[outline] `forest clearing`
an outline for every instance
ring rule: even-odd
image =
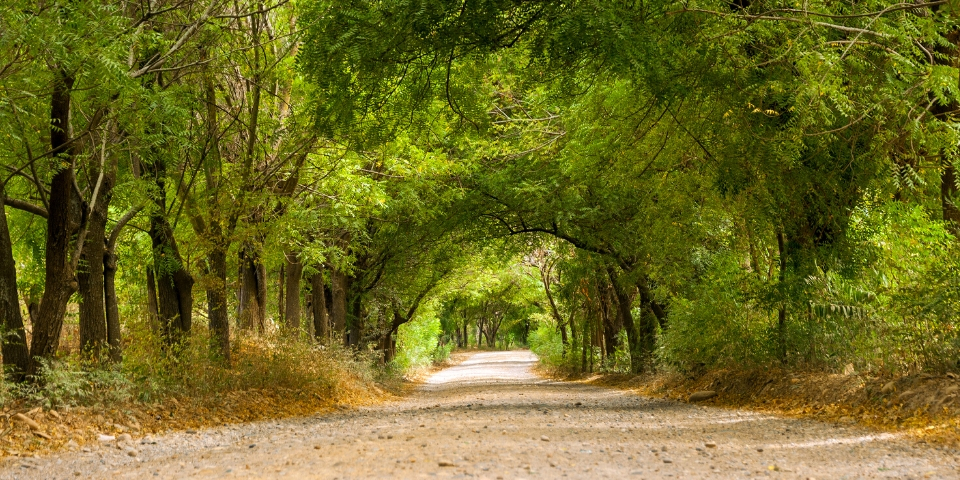
[[[5,0],[0,7],[0,451],[9,476],[29,476],[34,464],[69,477],[71,465],[111,459],[113,470],[79,466],[80,475],[201,475],[185,457],[210,447],[210,475],[277,476],[284,471],[323,476],[402,476],[406,473],[518,476],[665,475],[752,475],[835,476],[960,476],[946,456],[960,441],[960,6],[953,0],[870,1],[696,0],[382,0]],[[391,465],[358,464],[343,444],[392,416],[412,430],[418,416],[434,422],[429,444],[374,447]],[[485,456],[517,451],[506,463],[451,449],[465,422],[544,428],[516,411],[574,422],[543,437],[508,429]],[[314,469],[317,455],[338,455],[341,470],[286,470],[266,456],[245,473],[223,464],[248,436],[255,445],[291,445],[297,468]],[[807,446],[733,466],[718,445],[768,449],[767,425]],[[652,451],[655,445],[694,449],[687,463]],[[598,458],[555,461],[557,444]],[[421,471],[402,462],[419,448],[431,454],[416,459],[440,470]],[[480,371],[476,392],[460,391],[464,379],[432,382]],[[615,428],[592,440],[584,433],[593,420]],[[719,447],[684,425],[697,416]],[[474,410],[473,395],[497,398],[496,408]],[[508,385],[494,382],[498,365],[519,375]]]

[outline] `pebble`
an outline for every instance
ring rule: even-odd
[[[712,442],[708,442],[703,445],[708,448],[716,448],[717,446],[717,444]]]
[[[117,438],[111,435],[99,434],[98,437],[98,441],[101,442],[108,442],[115,441],[116,439]]]
[[[542,435],[540,438],[540,440],[545,442],[549,442],[550,440],[546,435]]]
[[[132,441],[132,437],[129,433],[124,433],[117,436],[117,441],[120,442],[128,442]]]

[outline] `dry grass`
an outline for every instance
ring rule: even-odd
[[[398,384],[385,378],[377,379],[370,359],[356,359],[353,353],[341,348],[320,349],[312,345],[275,338],[247,338],[236,343],[233,368],[227,369],[206,358],[206,349],[188,347],[177,362],[165,364],[153,355],[142,354],[129,360],[125,375],[131,378],[132,393],[122,402],[94,401],[83,404],[53,404],[33,398],[17,398],[7,402],[0,417],[0,454],[22,456],[47,453],[64,449],[76,449],[97,442],[98,434],[115,435],[126,433],[136,437],[178,430],[198,429],[217,425],[311,415],[335,410],[379,403],[395,396],[389,387]],[[33,430],[25,423],[16,419],[17,414],[24,414],[38,424],[40,429]]]
[[[543,374],[586,383],[632,391],[641,395],[685,401],[695,391],[714,390],[719,395],[701,404],[727,408],[742,408],[800,418],[812,418],[823,421],[856,424],[877,430],[903,433],[924,441],[960,446],[960,403],[957,392],[960,382],[955,374],[940,375],[918,374],[893,379],[867,376],[793,372],[771,369],[746,371],[730,370],[715,370],[696,377],[691,377],[673,373],[660,373],[637,376],[600,374],[577,377],[564,376],[555,370],[543,369]]]

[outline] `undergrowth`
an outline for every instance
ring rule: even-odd
[[[4,405],[15,403],[52,409],[68,407],[111,407],[131,403],[161,403],[170,398],[189,399],[201,403],[214,402],[225,393],[261,389],[309,392],[323,398],[333,398],[346,392],[362,392],[397,375],[395,370],[382,366],[378,355],[370,351],[355,351],[337,344],[321,345],[306,340],[273,334],[255,336],[238,335],[233,343],[231,366],[209,354],[209,338],[203,329],[197,329],[173,355],[165,352],[156,336],[148,331],[132,332],[134,339],[125,348],[123,362],[112,364],[106,361],[82,362],[74,355],[44,362],[38,381],[19,384],[3,381],[0,385],[0,400]]]

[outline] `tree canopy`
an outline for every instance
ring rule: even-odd
[[[396,358],[396,340],[422,334],[442,344],[502,346],[531,343],[571,369],[692,369],[729,362],[781,363],[834,369],[851,361],[866,369],[942,368],[960,361],[957,193],[960,15],[951,2],[756,2],[440,0],[117,3],[105,0],[9,2],[0,8],[0,309],[4,333],[3,360],[14,379],[37,375],[44,361],[76,351],[86,359],[119,363],[134,331],[148,330],[164,356],[178,357],[192,338],[203,337],[215,362],[229,368],[238,337],[276,332],[294,340],[375,351],[383,363]]]

